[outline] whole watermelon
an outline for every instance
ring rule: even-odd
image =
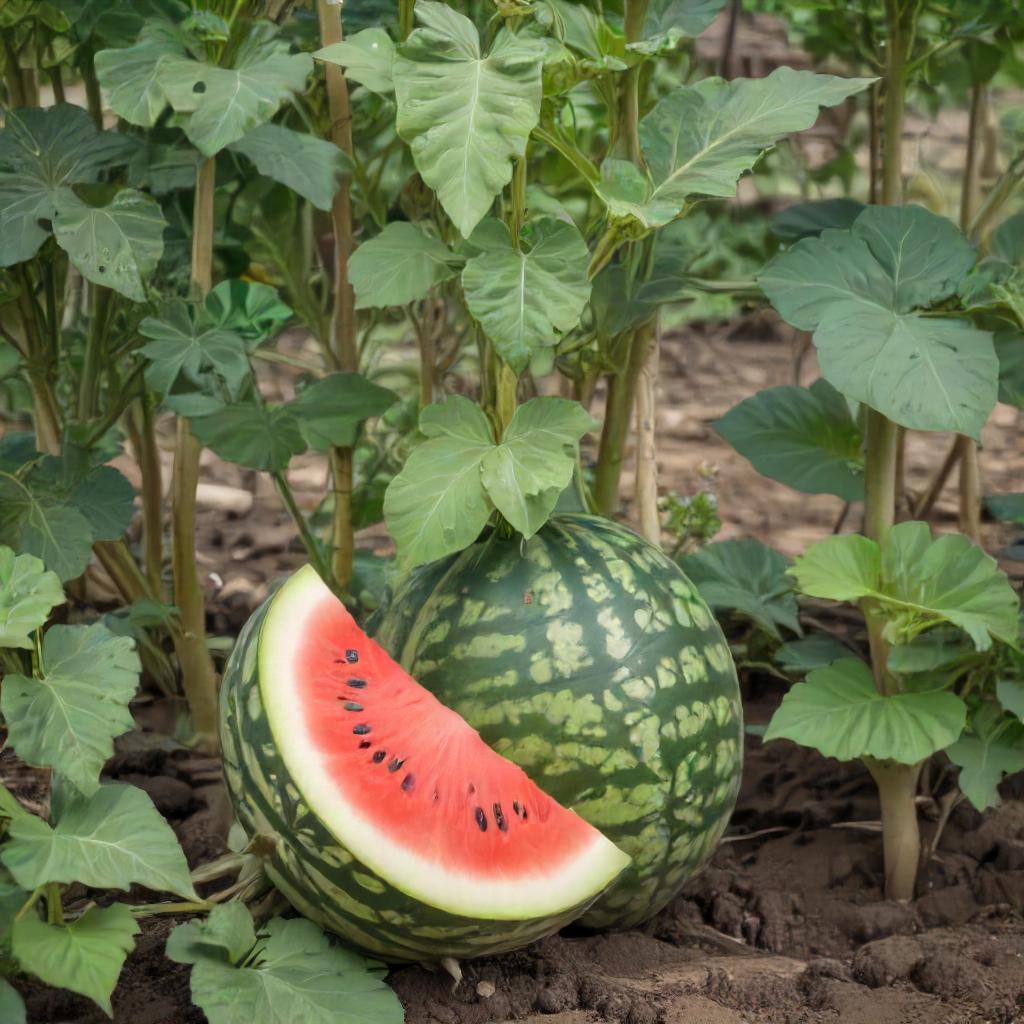
[[[742,720],[737,678],[726,640],[704,601],[674,561],[626,527],[593,515],[558,515],[528,541],[491,534],[461,553],[413,572],[398,588],[377,625],[376,637],[417,680],[473,725],[493,748],[521,766],[542,789],[597,827],[634,860],[613,888],[586,913],[581,923],[594,928],[631,928],[665,906],[709,857],[725,829],[738,792],[742,755]]]

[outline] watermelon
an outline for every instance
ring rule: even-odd
[[[241,634],[225,672],[221,701],[221,733],[228,786],[242,827],[272,849],[267,871],[281,892],[306,916],[367,951],[394,961],[435,961],[447,956],[462,958],[509,950],[550,933],[576,918],[629,861],[604,835],[535,787],[522,770],[487,747],[472,728],[407,675],[359,627],[311,567],[295,573],[255,614]]]
[[[737,678],[726,640],[705,603],[675,562],[623,525],[588,515],[557,515],[528,541],[492,532],[463,552],[411,574],[396,590],[375,634],[410,673],[473,726],[491,747],[522,767],[543,790],[593,824],[633,859],[630,867],[581,920],[591,928],[628,928],[658,912],[707,859],[724,831],[738,791],[742,750],[742,722]]]

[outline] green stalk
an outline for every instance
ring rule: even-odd
[[[976,243],[982,239],[989,226],[1009,199],[1013,197],[1024,178],[1024,152],[1020,152],[1014,157],[1006,171],[1002,174],[984,200],[970,224],[968,234],[971,240]]]
[[[328,566],[323,562],[318,544],[309,527],[308,521],[296,502],[294,494],[283,471],[275,471],[272,475],[279,494],[286,509],[296,525],[310,561],[317,573],[325,580],[330,578],[330,571]]]
[[[154,418],[145,394],[136,404],[129,418],[129,434],[141,475],[141,492],[143,519],[143,540],[145,556],[145,572],[150,588],[157,597],[162,599],[163,538],[162,509],[162,470],[156,438]]]
[[[198,744],[214,751],[217,747],[217,680],[206,638],[204,597],[199,580],[195,549],[196,525],[196,492],[198,484],[201,446],[192,434],[187,419],[178,416],[171,488],[172,510],[171,536],[174,601],[179,610],[180,631],[175,644],[182,675],[182,681]],[[206,158],[197,171],[193,216],[192,273],[193,287],[201,297],[212,287],[213,232],[214,224],[215,158]]]
[[[398,17],[399,37],[401,42],[405,41],[413,30],[415,22],[415,0],[399,0],[399,13]]]
[[[106,337],[113,296],[112,290],[90,283],[90,316],[85,348],[83,367],[79,385],[78,406],[79,419],[88,420],[97,415],[100,395],[99,376],[107,361]]]
[[[920,850],[915,796],[919,767],[865,760],[878,786],[882,810],[886,897],[903,901],[913,896]],[[887,34],[884,105],[882,127],[881,201],[889,206],[902,204],[902,141],[907,81],[907,65],[920,0],[886,0]],[[895,520],[900,431],[894,423],[876,410],[866,409],[865,513],[864,533],[881,544]],[[863,601],[862,608],[866,622],[875,684],[881,694],[893,694],[897,684],[888,671],[888,644],[883,635],[885,619],[874,601]]]
[[[977,545],[981,546],[982,485],[978,446],[972,438],[962,435],[956,440],[960,450],[959,481],[959,529]],[[979,147],[986,109],[986,89],[984,83],[975,83],[972,87],[966,153],[960,207],[960,227],[967,233],[973,220],[979,192]]]
[[[499,440],[503,436],[511,421],[517,407],[517,389],[518,379],[516,373],[503,361],[499,360],[500,364],[497,381],[495,410],[498,430],[497,431]]]
[[[96,127],[101,130],[103,129],[103,109],[102,96],[94,65],[93,53],[87,47],[83,47],[80,68],[85,89],[87,109]]]
[[[354,293],[348,278],[348,263],[353,247],[353,239],[349,181],[346,176],[333,200],[331,213],[335,247],[334,286],[333,350],[339,369],[346,372],[358,372],[358,355]],[[354,538],[352,522],[353,453],[351,448],[339,447],[330,451],[334,498],[332,539],[334,548],[331,567],[335,587],[342,592],[347,590],[351,579],[354,553]],[[350,104],[347,83],[342,68],[328,63],[324,69],[331,128],[331,140],[350,157],[353,153]],[[321,46],[328,46],[343,41],[340,5],[317,0],[317,8]]]

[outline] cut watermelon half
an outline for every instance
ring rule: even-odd
[[[294,573],[273,599],[259,638],[259,688],[274,742],[289,773],[313,813],[352,855],[397,889],[430,906],[475,919],[520,920],[554,914],[584,903],[601,893],[629,862],[629,858],[592,826],[542,792],[521,769],[493,751],[465,721],[412,679],[379,645],[365,635],[311,566]]]

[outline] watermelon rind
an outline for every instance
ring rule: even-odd
[[[461,553],[413,572],[400,584],[378,622],[376,637],[419,682],[470,723],[494,749],[523,768],[533,781],[564,806],[572,808],[632,857],[631,865],[581,919],[585,927],[620,929],[636,926],[666,905],[711,856],[727,825],[738,792],[742,760],[742,713],[736,672],[726,640],[706,604],[675,562],[627,527],[600,517],[567,513],[556,516],[528,541],[493,531]]]
[[[348,844],[353,842],[366,852],[368,832],[346,821],[334,795],[325,793],[307,764],[311,751],[300,746],[292,712],[272,677],[271,663],[278,664],[298,633],[297,624],[323,584],[308,568],[289,579],[256,611],[242,631],[223,675],[220,722],[226,779],[238,819],[250,837],[261,836],[271,851],[266,867],[271,880],[294,907],[310,919],[366,951],[393,962],[435,962],[447,957],[464,959],[506,952],[551,934],[580,916],[629,859],[602,840],[588,881],[573,878],[565,890],[551,894],[551,906],[540,906],[530,890],[536,881],[523,879],[502,905],[490,899],[485,910],[468,899],[440,898],[399,863],[397,880],[384,876],[393,858],[381,858],[371,849],[364,861]]]

